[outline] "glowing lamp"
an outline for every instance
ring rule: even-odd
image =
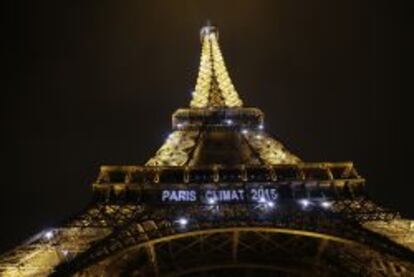
[[[332,205],[332,203],[327,201],[323,201],[322,203],[321,201],[321,206],[326,209],[330,208]]]
[[[217,200],[216,202],[216,199],[212,198],[209,198],[207,202],[208,202],[208,204],[212,205],[216,204]]]
[[[225,123],[228,125],[232,125],[233,124],[233,120],[229,119],[225,120]]]
[[[181,218],[177,220],[178,224],[183,227],[185,227],[188,223],[188,219],[184,218]]]
[[[48,239],[49,241],[52,237],[53,239],[53,232],[52,231],[48,231],[44,234],[44,238]]]
[[[301,204],[303,208],[306,208],[311,204],[309,200],[305,199],[301,199],[303,200],[300,200],[300,204]]]

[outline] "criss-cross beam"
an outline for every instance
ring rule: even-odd
[[[148,264],[141,265],[141,272],[148,274],[150,272],[155,275],[167,272],[176,272],[171,275],[188,270],[188,267],[195,268],[205,266],[203,263],[213,259],[214,263],[223,262],[243,265],[246,261],[246,254],[257,256],[268,256],[269,259],[273,254],[275,249],[283,249],[285,259],[289,257],[294,258],[304,254],[302,250],[323,242],[327,243],[333,239],[335,244],[352,243],[331,237],[328,239],[323,238],[316,234],[306,238],[300,235],[294,235],[285,240],[285,236],[290,236],[289,232],[278,233],[269,231],[264,233],[264,228],[235,228],[226,230],[213,230],[183,234],[178,234],[174,236],[165,238],[158,238],[135,249],[131,249],[122,255],[129,253],[132,255],[142,247],[148,255]],[[243,256],[241,260],[237,257],[240,250]],[[209,251],[199,251],[201,245]],[[291,270],[292,266],[286,266],[285,270]],[[296,245],[298,239],[303,240],[303,242]],[[309,270],[314,266],[308,263]],[[311,250],[307,255],[313,255]],[[112,267],[109,261],[108,269]],[[282,239],[277,237],[282,235]],[[166,252],[165,249],[171,249]],[[319,266],[320,263],[315,263]],[[317,248],[321,251],[320,247]]]
[[[153,220],[150,213],[143,215],[141,219],[137,218],[128,225],[116,230],[110,235],[104,239],[94,244],[90,249],[71,260],[57,267],[57,272],[69,272],[81,270],[110,256],[153,240],[165,237],[169,239],[173,236],[178,236],[194,232],[202,232],[198,234],[210,234],[209,232],[203,233],[206,230],[226,230],[229,228],[240,228],[247,223],[250,228],[265,228],[278,231],[287,230],[293,234],[297,232],[298,236],[302,232],[308,232],[314,234],[318,234],[322,237],[326,235],[336,237],[341,237],[368,245],[379,251],[384,251],[400,257],[413,257],[412,253],[393,243],[381,236],[363,228],[358,223],[353,222],[326,214],[324,220],[321,214],[313,220],[309,221],[312,217],[312,212],[304,212],[295,214],[295,220],[279,220],[280,217],[272,217],[272,221],[249,221],[243,220],[238,223],[233,220],[229,226],[229,222],[217,220],[209,221],[197,221],[197,214],[192,215],[195,220],[190,220],[189,224],[184,228],[175,223],[168,213],[170,209],[162,210],[158,209],[152,214]],[[300,220],[303,216],[304,221]],[[204,247],[202,243],[200,247]]]
[[[297,235],[285,238],[282,233],[264,232],[260,228],[253,230],[235,228],[226,232],[205,232],[191,236],[195,240],[191,242],[186,241],[178,242],[183,239],[188,239],[188,236],[181,236],[167,240],[161,240],[156,243],[152,243],[147,247],[154,247],[158,253],[161,245],[167,244],[169,245],[178,240],[173,247],[178,249],[167,257],[163,257],[164,263],[168,265],[168,261],[173,262],[173,268],[169,267],[159,268],[157,272],[168,272],[168,276],[178,276],[184,272],[197,272],[198,268],[214,267],[217,261],[207,265],[203,263],[210,258],[222,253],[223,257],[227,257],[227,265],[223,259],[222,267],[232,266],[236,268],[245,266],[246,260],[240,260],[238,256],[240,251],[248,252],[257,257],[272,257],[275,250],[282,250],[283,255],[289,260],[308,255],[314,258],[311,266],[303,265],[307,271],[316,270],[318,274],[323,276],[323,268],[327,258],[330,265],[334,265],[338,272],[360,273],[364,272],[371,275],[382,274],[396,276],[406,274],[411,270],[408,264],[401,263],[398,259],[374,252],[358,244],[339,243],[327,238],[307,238]],[[222,242],[214,247],[210,246],[210,252],[198,252],[195,244],[211,244],[216,242],[208,240],[219,234]],[[288,263],[283,266],[276,266],[275,270],[289,272],[293,269]],[[335,254],[337,250],[349,259],[342,261],[336,258]],[[180,254],[184,251],[188,251],[185,259],[180,259]],[[265,264],[256,264],[256,266],[270,266]],[[276,236],[282,234],[282,239]],[[365,268],[368,263],[370,268]],[[328,253],[324,254],[328,248]],[[253,266],[253,262],[249,260]]]
[[[327,246],[332,242],[345,247],[363,249],[366,253],[375,252],[375,248],[345,239],[325,234],[301,230],[288,229],[273,227],[266,227],[256,226],[254,227],[236,227],[209,229],[178,230],[178,232],[156,230],[155,236],[131,232],[125,237],[126,233],[120,237],[119,243],[113,240],[105,247],[100,249],[96,248],[90,254],[85,253],[79,257],[76,262],[67,264],[66,267],[58,267],[56,271],[56,276],[59,276],[84,270],[93,272],[97,265],[109,269],[113,263],[128,253],[130,254],[140,249],[144,249],[147,256],[148,265],[151,269],[151,272],[160,272],[159,266],[165,264],[160,256],[155,254],[162,244],[174,242],[180,243],[179,247],[168,246],[171,256],[176,257],[176,251],[183,252],[187,248],[192,251],[192,257],[202,253],[199,249],[205,249],[203,254],[208,254],[205,250],[224,252],[228,252],[228,256],[234,261],[239,261],[239,255],[245,247],[252,247],[257,243],[256,239],[246,244],[247,234],[256,234],[256,238],[260,239],[263,245],[268,246],[269,251],[273,249],[283,249],[287,251],[304,245],[301,243],[295,246],[295,240],[292,240],[293,245],[286,244],[275,248],[274,242],[269,238],[265,241],[265,236],[271,234],[282,234],[291,236],[291,238],[307,238],[311,241],[317,239],[320,243],[307,245],[308,249],[313,249],[313,255],[321,261],[327,257],[323,254]],[[211,246],[211,238],[217,235],[223,235],[226,239],[215,248]],[[390,258],[391,256],[383,259],[390,259],[398,265],[400,262],[399,258]],[[184,244],[180,239],[191,238],[190,244]],[[122,241],[129,241],[133,244],[122,244]],[[147,238],[141,240],[139,236]],[[367,234],[361,234],[363,237]],[[177,260],[175,265],[179,264]],[[93,263],[95,266],[90,267]],[[401,267],[405,267],[404,263]]]

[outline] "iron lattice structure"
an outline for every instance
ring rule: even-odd
[[[233,85],[225,66],[218,42],[218,32],[214,26],[206,26],[201,31],[202,52],[198,76],[190,107],[177,110],[173,115],[173,132],[152,158],[143,166],[102,166],[97,181],[93,184],[94,198],[88,207],[52,228],[44,231],[2,256],[0,260],[0,276],[228,276],[238,274],[252,276],[414,276],[414,221],[402,218],[397,212],[384,208],[368,197],[364,187],[365,180],[359,175],[351,162],[333,163],[312,163],[304,162],[284,148],[282,144],[264,131],[264,116],[260,109],[245,107]]]

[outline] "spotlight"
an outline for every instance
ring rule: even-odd
[[[188,223],[188,219],[184,218],[180,218],[177,220],[178,224],[182,227],[185,227]]]
[[[262,135],[256,135],[256,139],[261,139],[262,137]]]
[[[321,206],[326,209],[330,208],[332,205],[332,203],[327,201],[323,201],[322,203],[321,201]]]
[[[306,208],[311,204],[309,200],[305,199],[303,199],[299,201],[303,208]]]
[[[49,241],[52,237],[53,239],[53,231],[48,231],[44,234],[44,238],[48,239]]]
[[[213,205],[217,203],[215,202],[217,202],[215,198],[209,198],[207,201],[209,205]]]
[[[240,132],[245,135],[248,134],[248,130],[246,129],[244,129]]]
[[[263,130],[264,129],[264,125],[262,124],[261,123],[258,127],[259,130]]]
[[[232,125],[233,124],[233,120],[229,119],[225,120],[225,123],[228,125]]]
[[[260,203],[266,203],[266,201],[265,197],[259,197],[261,198],[257,201]]]
[[[275,206],[274,202],[269,201],[265,204],[267,204],[267,207],[272,208]]]

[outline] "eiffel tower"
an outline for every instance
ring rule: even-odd
[[[0,276],[233,276],[237,274],[244,276],[414,276],[414,221],[403,218],[396,212],[380,205],[371,199],[364,188],[365,181],[357,172],[352,162],[304,162],[265,132],[263,114],[258,108],[245,107],[228,74],[218,42],[219,37],[216,27],[208,25],[201,29],[201,58],[197,80],[189,108],[178,109],[172,116],[172,132],[163,145],[145,165],[101,166],[96,182],[92,186],[95,198],[83,210],[50,229],[41,232],[0,257]]]

